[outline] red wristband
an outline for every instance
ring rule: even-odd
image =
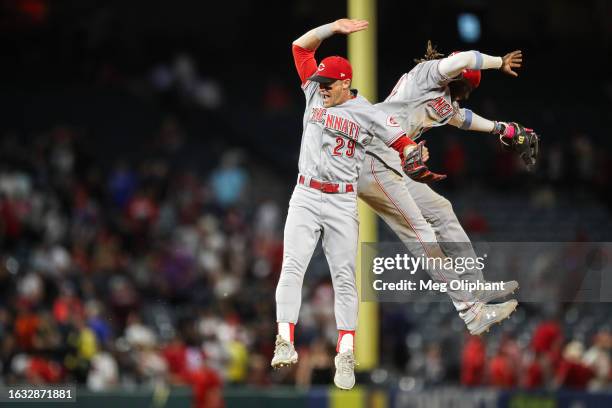
[[[392,148],[400,153],[400,155],[403,155],[403,152],[406,146],[411,145],[416,145],[416,143],[411,139],[405,135],[403,135],[392,144],[391,145]]]

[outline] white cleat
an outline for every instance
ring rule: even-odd
[[[334,382],[337,387],[344,390],[349,390],[353,388],[355,384],[355,379],[354,368],[356,364],[353,352],[351,350],[337,354],[334,360],[336,369],[336,372],[334,378]]]
[[[479,335],[486,331],[488,331],[493,324],[500,323],[514,312],[518,304],[516,300],[513,299],[506,302],[497,304],[489,304],[483,305],[481,309],[473,320],[466,325],[471,335]]]
[[[271,362],[271,366],[276,369],[292,365],[298,363],[298,354],[295,349],[293,343],[290,342],[284,339],[279,335],[277,335],[275,343],[275,348],[274,355]]]

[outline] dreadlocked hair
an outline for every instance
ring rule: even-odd
[[[438,59],[445,56],[444,55],[444,54],[438,52],[436,48],[436,46],[432,46],[431,40],[427,40],[427,47],[425,55],[421,58],[419,58],[413,60],[417,63]]]

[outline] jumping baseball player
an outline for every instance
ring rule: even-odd
[[[323,40],[334,34],[350,34],[367,28],[367,21],[342,19],[309,31],[293,42],[292,51],[306,101],[299,161],[299,173],[297,183],[290,200],[284,233],[284,251],[282,268],[276,292],[276,303],[278,330],[273,358],[270,364],[275,368],[296,363],[299,358],[293,344],[293,333],[300,309],[303,278],[318,240],[322,236],[322,247],[328,262],[335,294],[334,312],[339,333],[335,361],[336,370],[334,381],[339,388],[350,389],[355,384],[353,344],[357,322],[358,302],[355,273],[358,242],[357,183],[359,173],[365,157],[365,148],[376,136],[384,147],[403,153],[411,145],[416,145],[401,128],[389,125],[385,114],[351,89],[352,67],[346,59],[336,56],[324,58],[317,67],[314,53]]]
[[[475,51],[459,52],[444,59],[429,43],[426,55],[410,72],[402,76],[386,100],[376,106],[388,114],[388,123],[400,128],[414,140],[427,130],[447,123],[465,130],[474,130],[499,135],[503,144],[518,152],[529,166],[535,164],[538,145],[537,134],[515,123],[493,122],[459,106],[480,83],[480,69],[499,69],[510,76],[517,76],[513,69],[521,67],[522,53],[516,50],[502,57],[492,57]],[[424,163],[430,155],[423,143],[409,147],[410,151],[402,160],[392,155],[388,148],[374,139],[367,151],[366,163],[361,170],[358,187],[359,196],[390,226],[411,251],[425,252],[428,256],[476,257],[466,233],[461,226],[449,201],[432,190],[426,183],[440,180],[446,177],[429,171]],[[516,299],[498,304],[485,304],[492,300],[503,298],[518,288],[517,281],[505,282],[505,290],[474,293],[466,291],[449,291],[449,295],[471,334],[478,335],[509,316],[517,306]],[[434,280],[442,282],[458,279],[484,281],[481,269],[474,268],[460,275],[445,269],[428,271]]]

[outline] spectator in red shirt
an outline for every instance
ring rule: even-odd
[[[557,349],[560,349],[563,339],[561,328],[558,322],[552,320],[550,321],[546,321],[539,324],[534,332],[531,344],[532,349],[537,353],[548,353]]]
[[[14,325],[14,330],[18,347],[25,351],[33,350],[34,346],[34,340],[40,324],[40,319],[37,314],[31,311],[27,304],[19,303]]]
[[[203,366],[200,370],[190,373],[189,378],[189,383],[192,385],[194,394],[194,408],[220,408],[224,407],[224,403],[222,393],[222,384],[220,376],[213,370],[205,366]]]
[[[222,395],[222,381],[220,376],[213,370],[206,365],[205,360],[206,357],[199,347],[188,347],[182,339],[178,335],[163,349],[162,354],[168,364],[169,369],[171,376],[171,381],[175,384],[187,384],[191,385],[194,395],[194,408],[220,408],[224,406]]]
[[[485,370],[485,358],[486,354],[484,342],[479,336],[470,336],[465,345],[462,354],[461,377],[461,384],[467,386],[477,386],[482,384]]]
[[[29,384],[42,384],[55,383],[59,382],[62,376],[62,369],[59,363],[40,357],[30,357],[26,373],[26,377]]]
[[[563,352],[563,357],[555,373],[555,384],[557,387],[577,389],[586,389],[589,382],[594,375],[593,371],[582,362],[582,357],[584,350],[584,346],[579,341],[573,341],[567,344]]]
[[[544,388],[550,385],[551,379],[552,381],[554,371],[549,358],[546,354],[540,353],[534,353],[530,361],[526,362],[526,376],[524,377],[522,385],[528,389],[535,389]]]
[[[500,388],[510,388],[515,386],[515,376],[512,367],[512,361],[501,349],[498,354],[489,361],[489,367],[488,369],[490,381],[490,385]]]
[[[65,282],[60,286],[60,295],[56,299],[53,306],[53,315],[56,321],[62,325],[66,325],[70,323],[73,318],[81,319],[84,318],[84,310],[82,302],[75,294],[75,289],[72,284]]]
[[[167,363],[171,377],[172,383],[184,383],[187,375],[186,352],[187,348],[182,339],[176,334],[173,339],[162,349],[162,354]]]
[[[3,193],[0,193],[0,237],[4,236],[9,239],[17,239],[21,235],[22,227],[17,210],[14,203]]]

